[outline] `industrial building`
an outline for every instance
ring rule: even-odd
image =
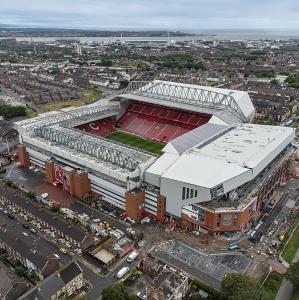
[[[39,117],[14,123],[18,131],[21,145],[18,150],[19,159],[22,166],[37,165],[44,169],[47,182],[62,187],[64,191],[80,198],[89,193],[97,193],[104,200],[124,210],[131,219],[141,219],[146,215],[164,222],[175,222],[187,230],[200,231],[212,234],[245,229],[267,210],[274,188],[292,176],[292,162],[294,151],[292,144],[295,134],[291,128],[257,125],[251,124],[255,111],[253,105],[247,92],[160,81],[151,82],[131,82],[125,94],[116,96],[105,107],[97,104],[78,108],[66,108],[59,111],[41,114]],[[125,132],[166,145],[161,156],[150,152],[113,141],[105,137],[116,131]]]

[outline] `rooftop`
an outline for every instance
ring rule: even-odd
[[[212,114],[217,114],[217,111],[224,111],[231,117],[231,121],[239,123],[250,120],[254,114],[254,107],[247,92],[203,86],[156,80],[149,82],[131,82],[127,89],[127,93],[119,96],[123,98],[147,102],[153,102],[158,101],[161,105],[164,100],[165,104],[170,106],[177,105],[183,108],[187,106],[192,110],[196,110],[200,109],[201,112]]]
[[[34,299],[43,300],[48,300],[65,286],[73,280],[78,276],[83,273],[81,268],[76,262],[72,262],[65,266],[57,272],[56,272],[49,276],[18,299],[23,300],[30,300]]]
[[[147,173],[166,178],[208,188],[214,187],[238,176],[240,185],[253,179],[283,151],[293,140],[295,134],[293,129],[284,127],[244,124],[232,127],[211,124],[207,124],[199,128],[194,130],[185,141],[184,136],[170,142],[164,149],[165,153],[153,164],[148,168]]]

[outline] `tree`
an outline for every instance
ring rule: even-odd
[[[273,298],[271,294],[267,291],[261,287],[251,287],[244,290],[240,290],[235,294],[233,295],[228,299],[233,300],[242,300],[246,299],[255,300],[272,300]]]
[[[291,264],[287,274],[287,279],[289,279],[293,284],[296,288],[299,288],[299,261],[295,263],[293,263]]]
[[[120,83],[120,89],[126,88],[128,86],[129,82],[128,80],[124,79],[125,80],[121,80]]]
[[[202,300],[202,298],[199,294],[195,293],[193,294],[192,295],[190,299],[193,300]]]
[[[14,270],[17,275],[21,277],[22,275],[23,277],[24,271],[24,267],[20,265],[17,265]]]
[[[128,296],[128,300],[137,300],[137,295],[133,293],[130,293]]]
[[[257,282],[252,278],[248,276],[240,274],[229,274],[227,275],[226,275],[222,282],[221,291],[223,295],[224,299],[234,299],[233,296],[237,296],[238,295],[244,290],[257,288],[258,286]]]
[[[121,283],[117,283],[103,290],[102,295],[102,300],[112,300],[110,299],[117,300],[129,300],[129,295],[128,291],[125,286]]]

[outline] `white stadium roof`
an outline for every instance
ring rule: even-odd
[[[122,98],[172,107],[180,109],[195,111],[212,115],[216,115],[227,124],[234,124],[249,121],[253,118],[255,111],[254,107],[247,92],[234,90],[194,85],[156,80],[151,82],[131,82],[126,92],[128,93],[118,96]]]
[[[211,188],[217,185],[222,184],[231,179],[238,177],[237,181],[239,186],[255,178],[283,149],[289,145],[294,138],[294,130],[289,128],[284,127],[244,124],[233,127],[229,127],[211,124],[207,124],[196,130],[192,130],[192,141],[188,149],[188,142],[182,137],[170,142],[163,150],[165,153],[152,165],[146,170],[146,181],[151,184],[156,185],[160,183],[160,178],[165,178],[207,188]],[[238,186],[229,186],[230,191]],[[198,143],[194,145],[195,140],[198,135]]]

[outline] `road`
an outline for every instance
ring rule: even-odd
[[[275,300],[287,300],[291,299],[291,298],[293,291],[293,287],[292,283],[288,280],[284,279],[276,296]],[[299,248],[298,248],[294,258],[292,262],[296,262],[299,261]]]

